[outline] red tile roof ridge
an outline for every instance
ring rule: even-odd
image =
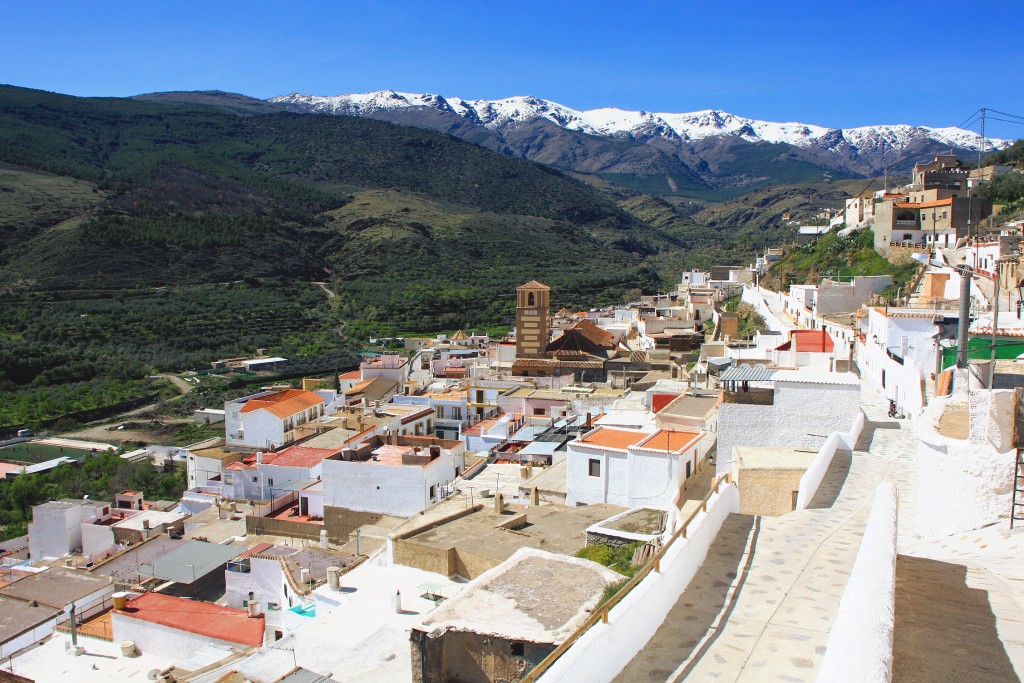
[[[271,548],[276,544],[269,542],[262,542],[253,546],[241,554],[235,559],[242,559],[251,557],[255,555],[258,555]]]
[[[898,208],[932,208],[940,206],[949,206],[953,204],[953,198],[949,198],[945,199],[926,202],[895,202],[894,205]]]
[[[240,413],[250,413],[264,408],[278,417],[285,418],[308,408],[324,403],[324,399],[315,393],[300,389],[290,389],[248,400],[241,409]]]

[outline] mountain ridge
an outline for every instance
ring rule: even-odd
[[[904,124],[881,124],[848,128],[828,127],[797,122],[773,122],[743,117],[716,108],[683,113],[632,111],[609,107],[589,110],[577,110],[549,100],[528,96],[520,96],[494,100],[470,100],[454,97],[383,90],[369,93],[316,96],[297,93],[269,98],[268,102],[316,112],[364,116],[371,112],[421,107],[455,114],[493,130],[523,123],[534,118],[543,118],[565,129],[603,137],[630,137],[644,140],[659,137],[669,140],[694,141],[717,135],[732,135],[754,142],[782,143],[805,147],[822,140],[826,149],[835,149],[845,143],[857,149],[870,144],[888,146],[897,151],[903,150],[912,139],[926,137],[959,149],[977,151],[982,149],[980,138],[975,132],[953,127],[935,127]],[[984,148],[997,150],[1010,145],[1010,140],[988,139]]]
[[[716,201],[725,200],[751,190],[774,185],[827,182],[843,178],[880,176],[885,169],[892,173],[908,173],[915,163],[949,152],[963,156],[976,154],[982,142],[972,131],[901,124],[840,129],[795,122],[777,123],[747,118],[712,109],[680,114],[639,112],[608,108],[579,111],[549,100],[533,97],[516,97],[499,100],[476,100],[384,90],[370,93],[330,96],[294,94],[270,98],[266,103],[296,112],[369,118],[446,133],[494,151],[578,173],[594,175],[630,190]],[[984,146],[994,150],[1009,144],[997,138]]]

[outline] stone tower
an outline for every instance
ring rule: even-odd
[[[531,281],[517,288],[516,333],[516,358],[543,358],[550,339],[551,328],[550,319],[550,287],[535,281]]]

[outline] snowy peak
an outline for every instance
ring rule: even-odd
[[[547,120],[567,130],[605,137],[628,137],[643,141],[660,138],[676,141],[694,141],[716,136],[735,136],[750,142],[784,143],[800,147],[818,147],[835,152],[853,150],[877,153],[898,153],[916,140],[930,140],[956,149],[977,150],[981,148],[981,138],[972,131],[956,128],[934,128],[898,124],[839,129],[794,122],[778,123],[745,118],[720,110],[705,110],[688,113],[656,113],[608,108],[580,111],[541,98],[521,96],[497,100],[466,100],[431,94],[404,93],[387,90],[377,92],[323,97],[297,94],[271,98],[269,102],[290,104],[317,113],[367,116],[403,109],[432,109],[457,115],[492,130],[499,130],[538,119]],[[985,149],[1000,149],[1009,145],[1009,140],[988,139]]]

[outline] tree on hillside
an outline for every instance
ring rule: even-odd
[[[994,202],[1007,205],[1004,211],[1018,211],[1024,204],[1024,173],[1012,172],[994,176],[992,180],[982,190],[983,195]]]

